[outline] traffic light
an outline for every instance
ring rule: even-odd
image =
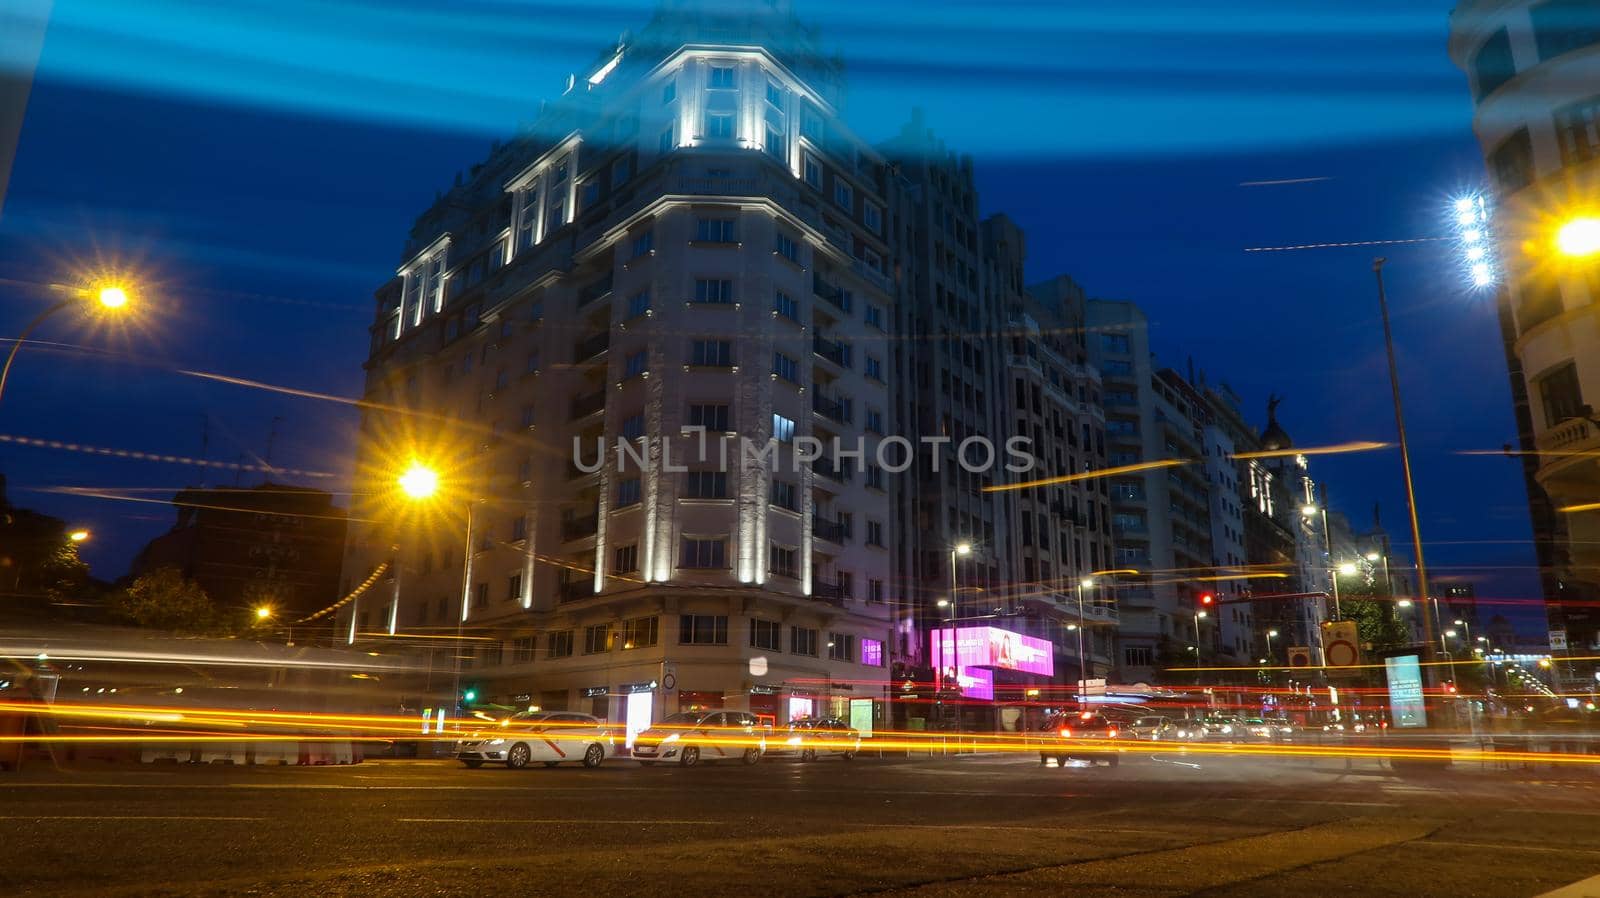
[[[1199,598],[1199,603],[1202,608],[1211,608],[1215,603],[1215,598],[1214,594],[1208,592],[1206,593],[1202,593]]]
[[[470,705],[476,702],[478,696],[476,688],[469,688],[464,690],[461,697],[463,704]]]

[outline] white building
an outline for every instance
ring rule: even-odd
[[[431,679],[491,703],[582,710],[636,727],[665,713],[703,707],[743,708],[781,720],[829,713],[881,721],[890,652],[891,569],[889,480],[875,459],[889,407],[888,331],[895,295],[886,263],[895,226],[888,166],[838,118],[840,71],[782,4],[744,12],[709,12],[670,2],[639,35],[605,51],[523,134],[474,167],[417,220],[396,276],[378,291],[358,462],[365,492],[345,564],[351,597],[338,613],[352,643],[444,646]],[[409,506],[396,497],[395,476],[415,459],[441,471],[441,497]]]

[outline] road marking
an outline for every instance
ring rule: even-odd
[[[1159,757],[1159,756],[1152,754],[1149,759],[1158,762],[1182,766],[1198,770],[1202,769],[1200,764],[1191,762],[1173,760]]]
[[[743,820],[728,820],[724,821],[677,819],[584,819],[562,818],[531,818],[509,819],[501,817],[486,818],[397,818],[396,823],[448,823],[486,825],[515,824],[574,825],[690,825],[713,826],[732,825],[745,826],[748,822]]]
[[[222,821],[248,822],[261,821],[269,819],[265,817],[171,815],[133,815],[127,816],[105,815],[0,815],[0,820],[26,820],[35,821],[50,820],[73,821],[153,821],[166,820],[205,821],[209,822]]]
[[[1498,850],[1544,852],[1562,854],[1581,854],[1600,855],[1600,849],[1594,849],[1532,845],[1524,845],[1512,843],[1490,843],[1436,840],[1428,840],[1412,843],[1416,845]],[[1600,895],[1600,890],[1594,894]]]

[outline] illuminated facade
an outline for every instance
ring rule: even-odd
[[[1503,283],[1497,291],[1501,322],[1529,488],[1530,504],[1552,630],[1566,629],[1568,646],[1589,653],[1600,645],[1600,615],[1591,607],[1600,581],[1600,510],[1562,511],[1600,502],[1600,430],[1592,407],[1600,393],[1600,242],[1600,102],[1600,9],[1590,0],[1495,1],[1466,0],[1454,10],[1449,48],[1453,60],[1467,74],[1476,109],[1474,124],[1490,174]]]
[[[397,276],[378,291],[358,463],[368,489],[367,526],[350,542],[345,579],[357,584],[386,561],[385,579],[341,609],[340,623],[355,643],[421,637],[447,647],[463,631],[465,652],[446,651],[433,676],[455,677],[485,702],[587,710],[617,722],[702,706],[746,709],[777,718],[883,710],[893,606],[890,485],[876,450],[889,425],[890,328],[896,314],[891,259],[894,179],[882,156],[853,136],[836,114],[841,72],[783,6],[720,14],[670,2],[637,37],[607,51],[539,116],[530,133],[497,148],[418,219]],[[394,477],[412,454],[441,457],[461,495],[436,499],[438,513],[425,518],[388,500]]]

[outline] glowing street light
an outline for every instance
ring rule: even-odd
[[[85,298],[93,297],[100,307],[107,310],[120,311],[129,304],[129,290],[125,285],[115,282],[105,282],[92,287],[71,288],[69,296],[51,305],[31,320],[13,340],[11,348],[0,371],[0,397],[3,397],[4,391],[14,359],[22,346],[43,322],[60,311],[82,304]]]
[[[80,529],[68,533],[69,540],[75,543],[80,543],[88,540],[91,534],[88,530]]]
[[[439,485],[439,477],[436,471],[420,463],[414,461],[400,476],[397,481],[403,493],[409,498],[415,500],[422,500],[431,498],[437,493]]]
[[[264,621],[270,619],[273,615],[273,609],[269,606],[260,606],[255,609],[255,616],[258,621]]]
[[[1354,562],[1344,562],[1339,565],[1337,570],[1340,575],[1348,576],[1352,576],[1358,573],[1359,568]]]
[[[1584,216],[1571,219],[1558,229],[1556,235],[1556,247],[1561,254],[1573,258],[1586,258],[1600,253],[1600,218]]]
[[[1487,202],[1484,195],[1476,193],[1458,198],[1452,204],[1456,233],[1467,276],[1472,286],[1479,288],[1492,286],[1496,279],[1489,243],[1491,232],[1489,226],[1490,216]]]

